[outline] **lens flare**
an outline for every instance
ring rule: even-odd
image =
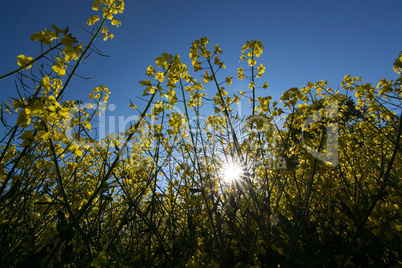
[[[237,164],[232,162],[233,163],[228,163],[223,167],[222,172],[223,180],[228,183],[232,183],[240,179],[242,175],[243,171],[240,165]]]

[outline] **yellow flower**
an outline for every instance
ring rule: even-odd
[[[260,63],[260,67],[257,67],[258,71],[257,77],[262,77],[262,75],[265,71],[265,67],[261,64]]]
[[[194,71],[197,72],[197,71],[202,69],[201,64],[201,62],[195,61],[192,62]]]
[[[45,95],[49,93],[51,85],[49,77],[46,74],[42,79],[40,83],[43,89],[44,89],[44,93]]]
[[[159,81],[159,82],[163,82],[165,77],[164,73],[162,72],[158,72],[155,77],[155,79]]]
[[[106,41],[109,37],[110,39],[114,38],[114,36],[111,32],[110,34],[109,31],[107,27],[106,26],[102,28],[102,34],[104,38],[103,40]]]
[[[30,63],[34,60],[33,59],[32,57],[27,57],[24,55],[21,55],[17,56],[17,64],[21,67],[26,67],[23,69],[28,69],[32,67],[32,64],[28,64]]]
[[[253,59],[249,59],[248,61],[248,65],[250,66],[254,66],[256,63],[257,62]]]
[[[50,45],[52,42],[54,40],[59,38],[59,32],[61,32],[57,30],[53,32],[46,28],[45,31],[39,31],[38,33],[34,34],[32,34],[30,38],[32,41],[37,40],[35,41],[39,41],[46,45]]]
[[[240,67],[238,69],[238,79],[240,80],[244,80],[245,76],[246,77],[243,72],[244,72],[244,69]]]
[[[20,126],[24,128],[28,127],[28,123],[29,125],[31,122],[31,117],[26,113],[26,109],[25,109],[21,110],[21,111],[18,116],[17,122]]]
[[[219,53],[222,54],[223,53],[222,49],[219,48],[218,44],[214,46],[214,50],[215,48],[214,53],[215,54]]]
[[[91,15],[89,19],[88,17],[87,23],[89,26],[93,25],[100,19],[98,15],[94,16]]]
[[[117,26],[118,28],[121,24],[121,21],[116,19],[113,19],[111,23],[111,24]]]
[[[229,76],[225,78],[228,86],[232,84],[232,78],[229,74]]]
[[[52,70],[57,73],[58,73],[59,76],[64,76],[66,73],[65,67],[64,60],[58,57],[57,58],[58,61],[56,65],[52,66]]]
[[[205,73],[203,77],[203,83],[206,84],[210,81],[210,79],[207,71],[205,71]]]
[[[151,64],[147,69],[147,72],[145,74],[148,76],[153,77],[155,72],[155,70],[152,66]]]
[[[127,106],[130,107],[134,109],[137,109],[136,105],[135,105],[131,103],[131,104]]]
[[[92,9],[95,11],[98,11],[100,8],[99,4],[96,2],[94,2],[93,5]]]

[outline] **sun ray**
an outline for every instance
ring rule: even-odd
[[[241,177],[243,173],[241,166],[234,162],[230,162],[225,164],[222,169],[222,176],[224,181],[231,184],[241,179]]]

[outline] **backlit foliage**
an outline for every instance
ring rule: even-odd
[[[218,45],[210,46],[207,38],[195,40],[190,49],[191,68],[187,67],[178,55],[163,54],[145,71],[146,79],[140,82],[147,102],[138,122],[121,133],[111,134],[101,141],[93,133],[95,117],[105,109],[110,90],[102,84],[88,93],[92,103],[89,107],[80,101],[65,100],[63,96],[80,63],[92,51],[97,52],[94,43],[98,37],[106,41],[114,37],[105,23],[118,27],[121,23],[115,16],[124,10],[124,1],[96,0],[92,6],[95,13],[86,20],[92,36],[87,45],[82,44],[66,29],[62,30],[54,26],[32,35],[31,40],[40,42],[47,50],[35,58],[23,55],[17,56],[18,69],[0,78],[16,74],[18,97],[2,104],[2,122],[7,129],[0,146],[0,262],[7,267],[43,266],[148,267],[224,267],[375,266],[401,266],[402,212],[402,165],[401,126],[402,76],[391,82],[384,78],[376,86],[366,83],[359,77],[345,76],[340,90],[330,89],[324,80],[287,90],[279,100],[272,100],[267,83],[262,77],[267,70],[261,62],[264,47],[261,41],[247,41],[241,50],[237,79],[247,81],[248,85],[236,93],[232,87],[237,75],[222,76],[226,67],[220,57],[223,51]],[[335,162],[322,161],[307,151],[306,146],[322,153],[333,154],[325,145],[332,135],[328,129],[331,124],[336,126],[337,153]],[[232,163],[242,166],[241,178],[228,183],[222,176],[222,169]],[[246,119],[234,109],[243,97],[251,103],[251,110]],[[393,66],[396,73],[401,74],[401,53]],[[325,108],[335,104],[333,114],[327,113]],[[314,124],[304,124],[310,118],[317,119]],[[214,94],[206,96],[206,88],[213,90]]]

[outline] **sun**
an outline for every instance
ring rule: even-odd
[[[227,183],[232,183],[240,179],[243,173],[243,171],[240,165],[237,164],[232,162],[233,163],[228,163],[225,165],[224,166],[222,170],[222,174],[223,180]]]

